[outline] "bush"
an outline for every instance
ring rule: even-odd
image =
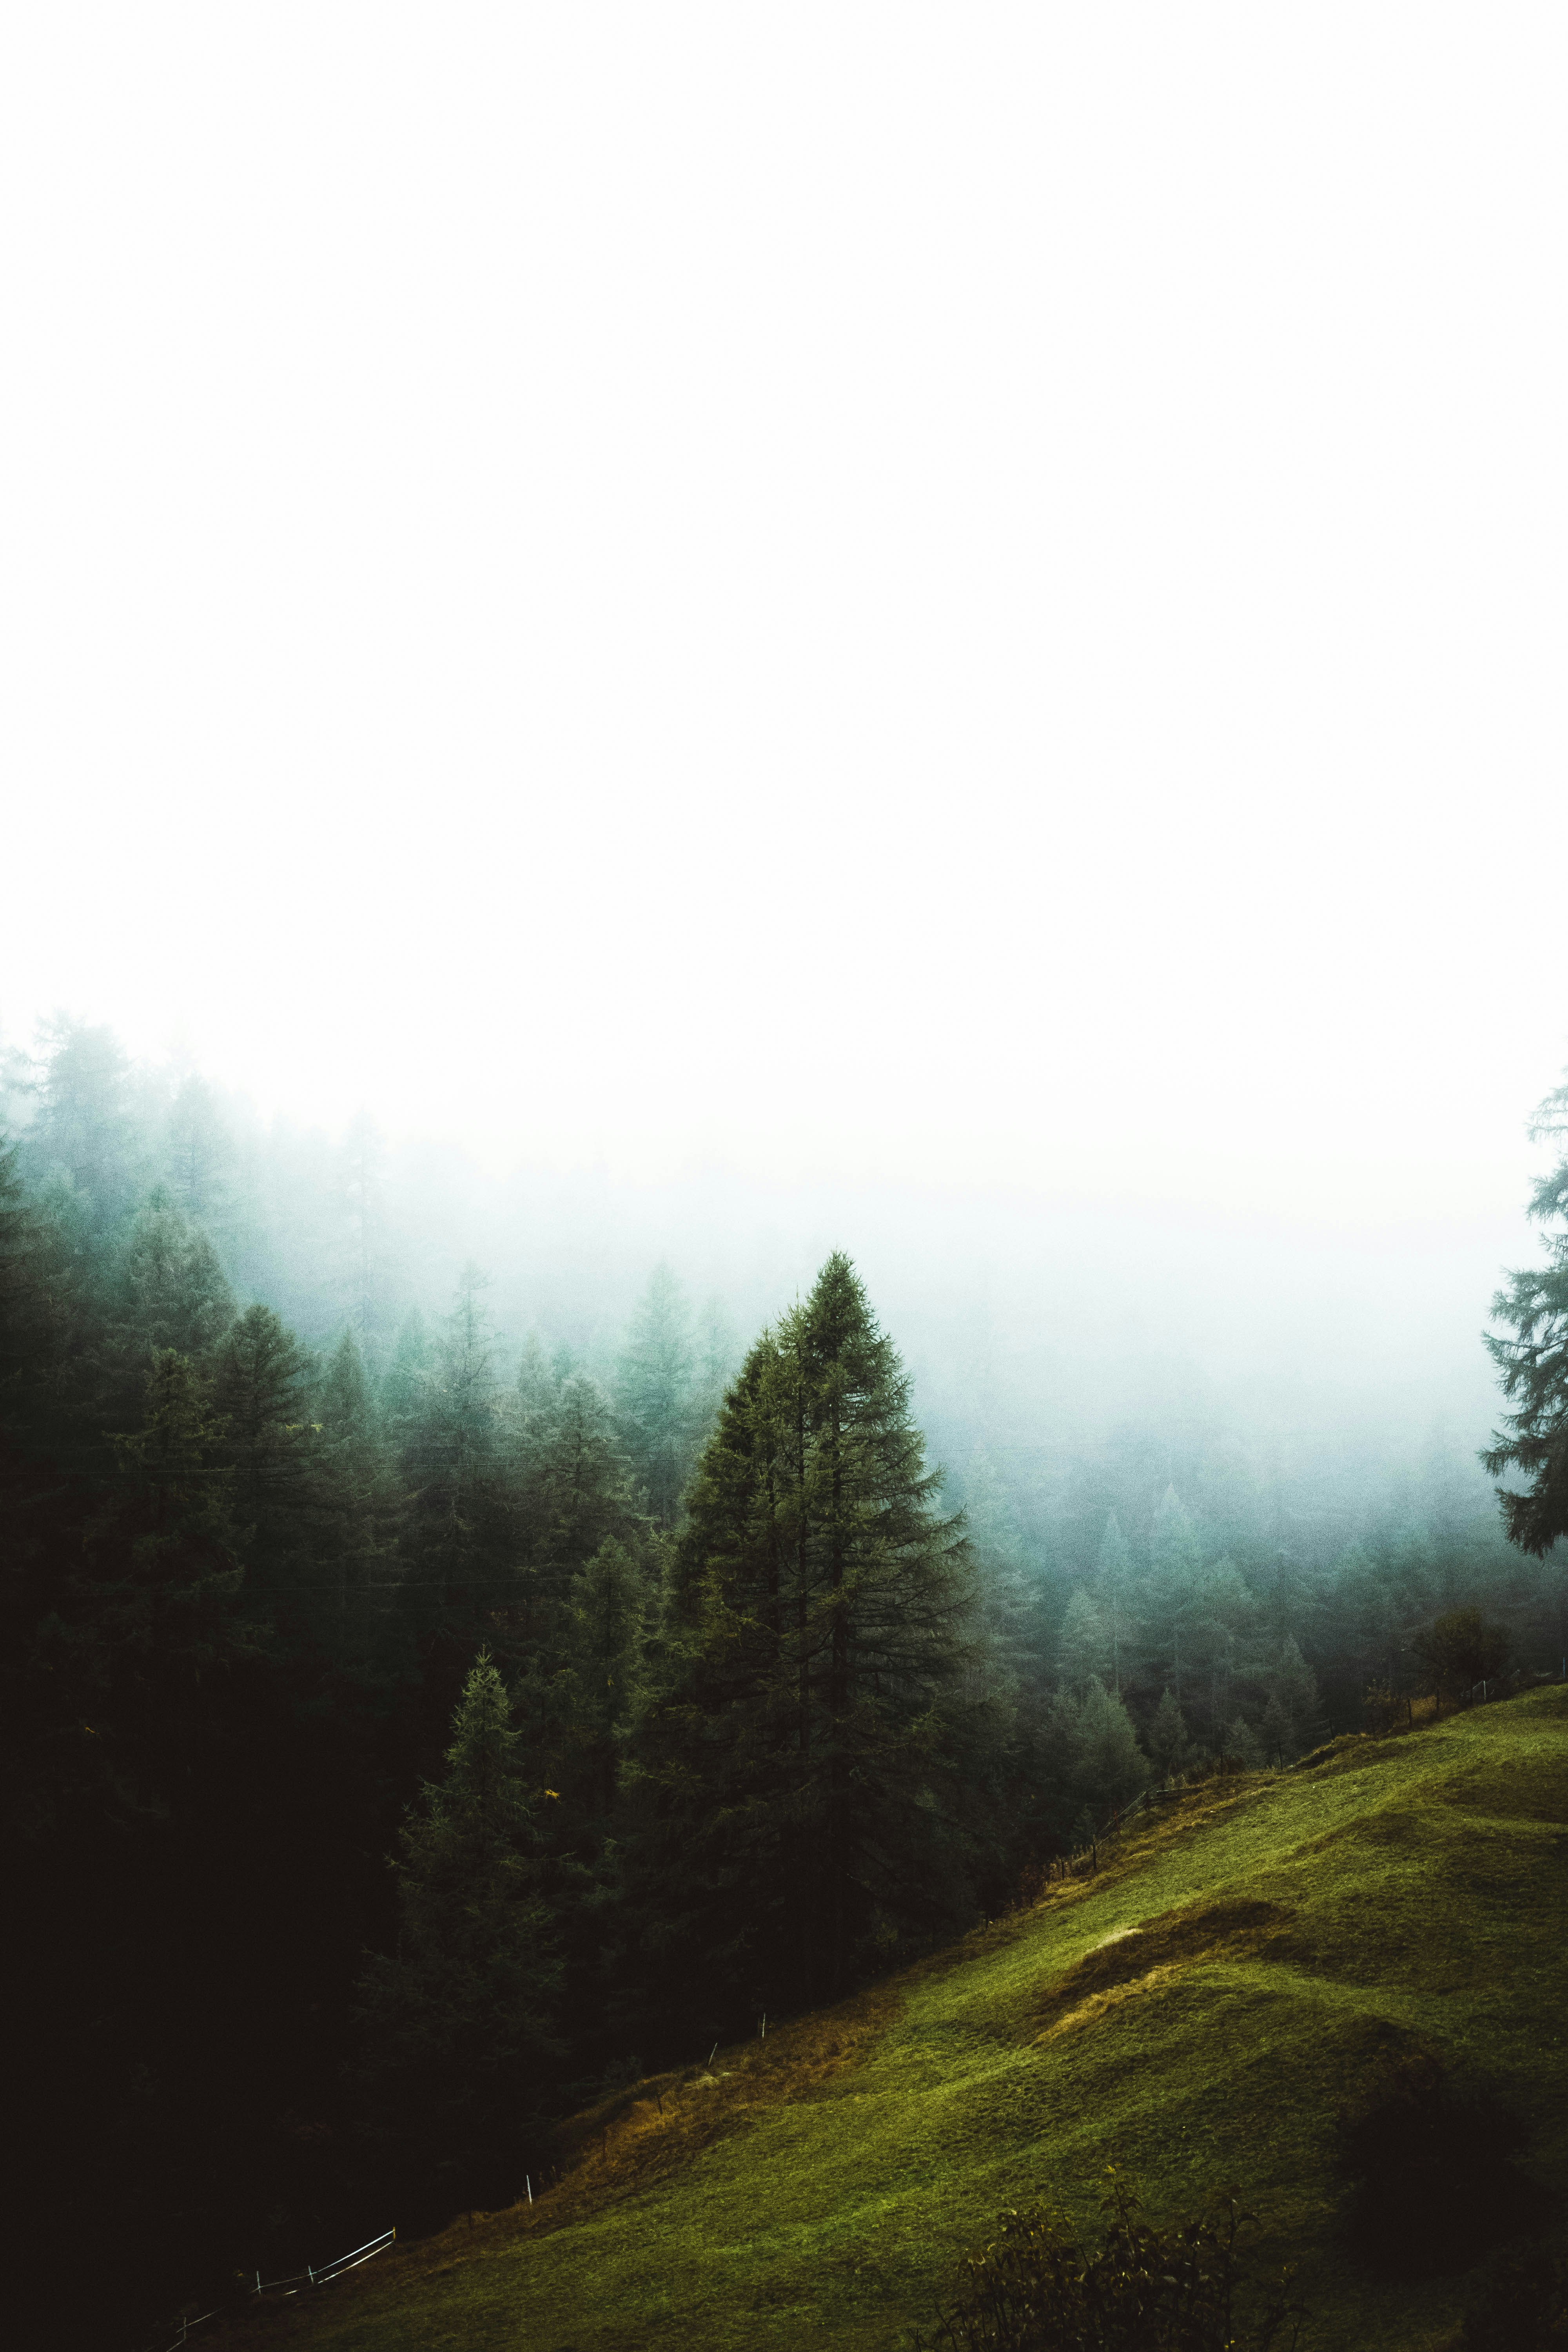
[[[1568,2344],[1568,2263],[1539,2248],[1510,2250],[1491,2263],[1468,2312],[1458,2341],[1463,2352],[1561,2352]]]
[[[1363,2263],[1395,2275],[1414,2277],[1468,2268],[1496,2244],[1540,2227],[1547,2213],[1544,2193],[1513,2161],[1527,2139],[1524,2127],[1493,2092],[1484,2087],[1462,2094],[1449,2086],[1439,2061],[1428,2053],[1410,2053],[1384,2063],[1360,2100],[1341,2109],[1338,2122],[1340,2165],[1351,2186],[1342,2221],[1349,2247]]]
[[[1503,1625],[1484,1620],[1477,1608],[1461,1608],[1440,1616],[1414,1641],[1414,1663],[1424,1685],[1440,1697],[1458,1698],[1477,1684],[1502,1675],[1508,1659],[1509,1635]]]
[[[1362,1704],[1363,1727],[1368,1734],[1375,1737],[1386,1735],[1407,1717],[1406,1702],[1395,1695],[1389,1682],[1385,1679],[1370,1681],[1364,1690]]]
[[[1274,2294],[1258,2297],[1247,2273],[1240,2235],[1249,2221],[1229,2192],[1204,2213],[1162,2231],[1140,2219],[1137,2193],[1112,2167],[1106,2174],[1100,2242],[1094,2245],[1068,2215],[1043,2206],[1001,2215],[994,2239],[963,2260],[956,2303],[940,2320],[926,2352],[1285,2352],[1296,2343],[1303,2313],[1289,2300],[1287,2272]],[[1248,2321],[1241,2314],[1244,2299],[1259,2305]]]

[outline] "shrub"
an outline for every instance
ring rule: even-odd
[[[1373,1736],[1387,1735],[1406,1714],[1406,1703],[1395,1695],[1389,1681],[1384,1679],[1370,1681],[1364,1690],[1362,1706],[1363,1726],[1367,1733]]]
[[[1503,1625],[1484,1620],[1477,1608],[1460,1608],[1440,1615],[1413,1643],[1414,1662],[1425,1685],[1441,1697],[1458,1697],[1479,1682],[1500,1676],[1507,1663],[1510,1638]]]
[[[941,2318],[925,2352],[1286,2352],[1297,2340],[1303,2312],[1289,2299],[1288,2272],[1274,2293],[1259,2297],[1248,2277],[1240,2237],[1249,2220],[1230,2192],[1196,2217],[1165,2230],[1142,2221],[1135,2189],[1112,2167],[1105,2175],[1101,2227],[1097,2244],[1067,2215],[1045,2206],[1003,2213],[991,2241],[963,2260],[955,2304]],[[1243,2301],[1258,2304],[1249,2319],[1242,2315]]]
[[[1514,2162],[1526,2139],[1525,2128],[1493,2092],[1484,2086],[1463,2094],[1449,2086],[1439,2061],[1428,2053],[1412,2052],[1384,2063],[1359,2100],[1341,2109],[1338,2121],[1340,2166],[1351,2184],[1342,2222],[1350,2250],[1369,2265],[1397,2275],[1418,2276],[1468,2268],[1500,2241],[1538,2229],[1545,2215],[1545,2195]]]
[[[1540,2248],[1514,2248],[1496,2258],[1489,2266],[1467,2316],[1459,2338],[1461,2352],[1558,2352],[1568,2344],[1568,2262]]]

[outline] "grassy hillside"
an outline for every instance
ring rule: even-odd
[[[1415,2347],[1441,2342],[1463,2295],[1463,2281],[1394,2287],[1353,2272],[1333,2243],[1332,2113],[1384,2053],[1414,2040],[1440,2053],[1458,2079],[1479,2072],[1500,2085],[1539,2128],[1533,2167],[1560,2191],[1568,2174],[1568,1690],[1547,1689],[1399,1738],[1344,1741],[1315,1766],[1191,1793],[1100,1872],[870,1994],[639,2091],[584,2126],[575,2167],[539,2204],[461,2223],[256,2326],[258,2336],[333,2352],[485,2351],[623,2352],[626,2347],[894,2347],[927,2317],[958,2253],[1005,2204],[1038,2193],[1087,2208],[1097,2168],[1114,2158],[1140,2179],[1154,2219],[1238,2179],[1263,2218],[1271,2261],[1299,2260],[1313,2347]]]

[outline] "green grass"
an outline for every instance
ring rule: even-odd
[[[1096,1879],[1056,1891],[1029,1913],[978,1933],[890,1985],[716,2059],[710,2083],[664,2076],[584,2126],[576,2166],[540,2203],[459,2224],[258,2326],[273,2342],[308,2341],[314,2352],[625,2351],[625,2347],[894,2347],[929,2316],[960,2252],[1005,2205],[1038,2194],[1086,2210],[1098,2168],[1114,2158],[1141,2181],[1152,2219],[1176,2214],[1236,2179],[1260,2217],[1268,2262],[1298,2261],[1312,2347],[1410,2349],[1442,2343],[1464,2298],[1463,2280],[1394,2287],[1354,2271],[1335,2245],[1334,2107],[1405,2036],[1437,2049],[1458,2081],[1478,2073],[1498,2084],[1538,2127],[1533,2166],[1560,2192],[1568,2174],[1568,1691],[1546,1689],[1399,1738],[1344,1741],[1315,1767],[1191,1792],[1170,1818],[1128,1842]]]

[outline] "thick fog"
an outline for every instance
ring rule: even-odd
[[[1529,1256],[1527,1115],[1568,1057],[1562,970],[1563,510],[1562,18],[1549,10],[833,8],[700,7],[47,11],[12,34],[4,89],[5,406],[6,835],[0,1015],[13,1047],[59,1006],[115,1028],[147,1071],[200,1069],[258,1126],[337,1138],[363,1107],[384,1130],[402,1290],[437,1304],[472,1255],[514,1344],[534,1325],[606,1358],[655,1260],[723,1299],[742,1339],[840,1244],[855,1255],[938,1427],[1022,1454],[1194,1405],[1268,1447],[1474,1452],[1494,1410],[1479,1333],[1501,1266]]]

